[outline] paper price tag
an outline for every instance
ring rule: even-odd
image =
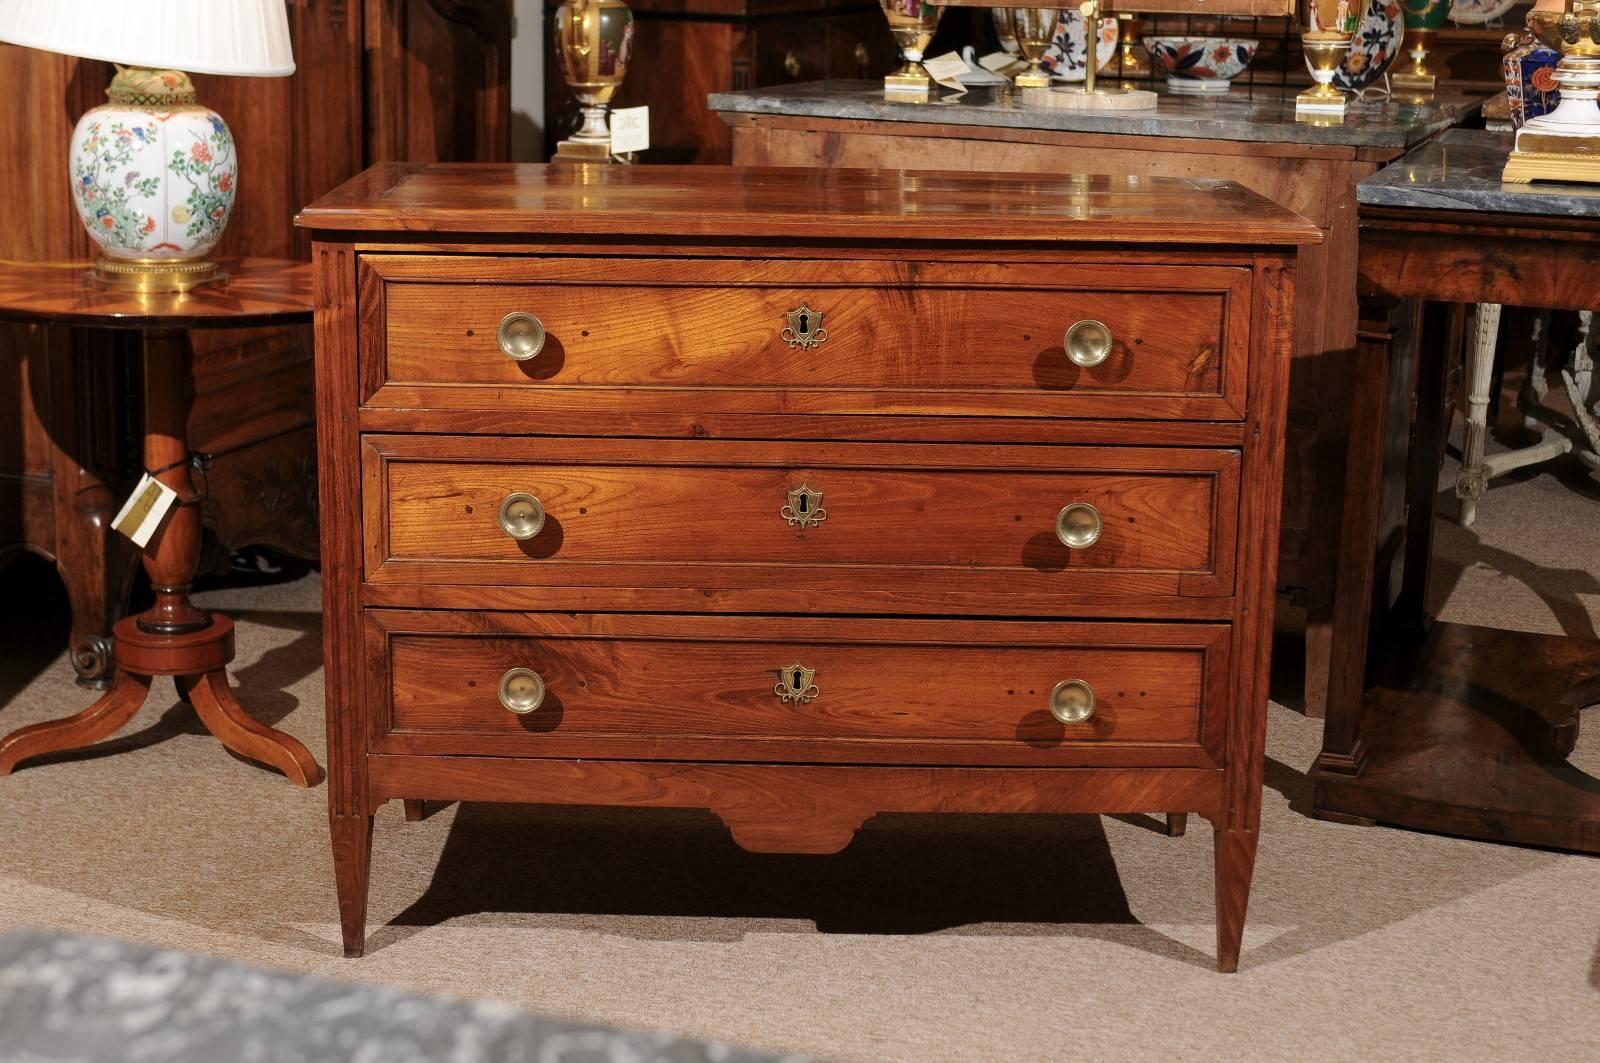
[[[943,55],[924,60],[923,66],[937,83],[958,93],[964,93],[968,89],[958,79],[960,75],[968,73],[972,70],[958,52],[953,51]]]
[[[1013,56],[1003,50],[990,53],[979,58],[979,65],[985,69],[995,73],[1002,73],[1019,64],[1018,60]]]
[[[113,529],[127,537],[143,550],[178,497],[175,491],[146,474],[141,479],[131,495],[112,522]]]
[[[647,105],[613,110],[610,114],[611,154],[621,154],[649,149],[649,109]]]

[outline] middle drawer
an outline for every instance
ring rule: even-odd
[[[1217,598],[1232,594],[1240,456],[1230,449],[846,443],[801,443],[398,436],[366,436],[364,443],[366,578],[371,584],[694,589],[715,610],[719,593],[732,595],[726,607],[849,611],[901,603],[902,611],[1027,610],[1072,599]]]

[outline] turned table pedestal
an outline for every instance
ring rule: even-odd
[[[93,286],[82,269],[47,266],[0,268],[0,318],[60,326],[132,330],[141,335],[145,410],[143,468],[178,497],[147,545],[142,558],[156,601],[141,615],[124,619],[114,629],[115,678],[110,689],[89,708],[71,717],[21,728],[0,740],[0,776],[25,759],[91,744],[112,734],[132,718],[147,697],[153,676],[170,676],[210,732],[235,754],[276,767],[295,785],[311,786],[321,777],[318,764],[302,743],[249,717],[230,691],[225,670],[234,655],[234,624],[228,617],[197,608],[188,598],[201,546],[200,500],[184,430],[191,387],[187,330],[206,327],[239,328],[310,320],[310,272],[307,266],[275,260],[247,259],[223,263],[231,279],[224,285],[183,293],[139,294]]]

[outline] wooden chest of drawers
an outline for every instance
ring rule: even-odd
[[[1294,258],[1315,228],[1230,183],[850,171],[393,165],[375,168],[301,213],[316,237],[317,351],[331,822],[346,952],[362,952],[373,810],[390,798],[707,807],[751,850],[832,853],[876,812],[1200,813],[1215,826],[1219,967],[1235,968],[1256,847]]]

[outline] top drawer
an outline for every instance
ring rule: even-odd
[[[1232,266],[1068,265],[847,261],[775,261],[366,255],[362,260],[363,321],[362,394],[367,406],[409,409],[483,409],[502,414],[584,410],[637,413],[892,414],[1149,419],[1240,420],[1245,411],[1251,272]],[[517,361],[502,349],[502,338],[512,350],[533,355]]]

